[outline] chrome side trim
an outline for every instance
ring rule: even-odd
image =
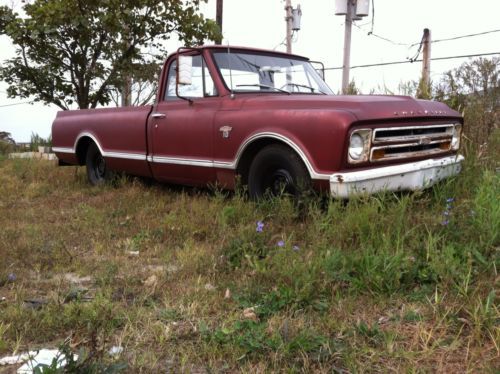
[[[265,132],[261,133],[255,134],[245,140],[240,146],[233,161],[215,161],[204,159],[200,159],[182,158],[162,156],[148,156],[148,161],[158,163],[192,166],[203,167],[207,167],[223,169],[235,170],[245,150],[253,141],[264,138],[271,138],[279,140],[291,147],[299,155],[306,166],[311,177],[313,179],[329,180],[331,174],[322,174],[316,172],[300,147],[288,138],[280,134],[271,132]]]
[[[217,168],[234,169],[233,164],[229,162],[212,161],[204,159],[180,158],[175,157],[157,156],[148,156],[148,161],[156,163],[172,164],[177,165],[191,166],[200,167]]]
[[[72,148],[58,147],[52,147],[52,151],[56,153],[74,153],[74,150]]]
[[[218,161],[214,161],[213,163],[215,168],[226,169],[235,170],[236,168],[236,167],[233,162],[226,162]]]
[[[76,152],[76,151],[78,143],[82,137],[90,137],[96,144],[102,156],[104,153],[99,141],[97,139],[94,135],[88,132],[83,132],[79,134],[76,139],[73,148],[75,154]]]
[[[305,154],[300,147],[287,137],[277,133],[271,132],[264,132],[253,135],[246,139],[240,146],[233,161],[220,161],[204,159],[185,158],[162,156],[149,155],[116,151],[104,151],[96,137],[92,134],[88,132],[82,132],[77,136],[73,149],[69,148],[52,148],[64,150],[59,152],[70,153],[76,153],[76,148],[78,143],[82,137],[90,137],[95,143],[104,157],[138,160],[146,160],[150,162],[157,163],[192,166],[235,170],[246,148],[254,141],[264,138],[270,138],[280,140],[289,146],[297,153],[304,163],[312,179],[318,180],[330,180],[330,174],[323,174],[315,171]]]
[[[70,153],[76,153],[78,143],[82,137],[88,137],[92,139],[97,146],[100,152],[103,157],[125,159],[127,159],[143,161],[147,160],[146,154],[135,153],[116,151],[104,151],[96,137],[92,134],[88,132],[81,132],[77,137],[73,148]]]
[[[167,164],[182,165],[188,166],[209,167],[214,167],[212,161],[205,160],[199,159],[185,159],[172,157],[158,156],[152,156],[152,162],[157,163]]]
[[[137,160],[144,161],[147,159],[145,154],[130,153],[118,152],[104,152],[102,153],[103,157],[115,158],[126,159]]]

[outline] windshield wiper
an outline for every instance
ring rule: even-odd
[[[286,93],[289,95],[291,94],[290,92],[285,90],[268,85],[258,84],[238,84],[240,85],[236,85],[236,87],[257,87],[271,89],[281,92]]]
[[[294,83],[287,83],[286,85],[299,87],[309,89],[311,90],[311,93],[316,93],[316,92],[320,94],[327,95],[325,92],[323,92],[320,90],[310,86]]]

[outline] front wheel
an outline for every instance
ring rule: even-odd
[[[108,169],[104,158],[100,152],[96,144],[94,143],[89,145],[86,156],[86,165],[88,180],[93,186],[100,185],[112,179],[113,173]]]
[[[259,199],[263,197],[267,194],[274,196],[290,195],[294,197],[299,197],[312,186],[309,174],[302,161],[297,154],[287,147],[279,144],[274,144],[265,147],[255,157],[251,164],[248,177],[248,188],[251,199]]]

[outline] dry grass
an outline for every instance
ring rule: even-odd
[[[185,190],[157,185],[147,186],[136,180],[120,179],[115,186],[93,188],[87,185],[83,168],[58,168],[44,161],[0,160],[0,297],[6,297],[0,304],[0,355],[35,347],[57,346],[68,337],[73,350],[83,347],[102,363],[117,360],[105,354],[112,345],[122,345],[125,352],[117,359],[127,363],[130,372],[234,372],[263,373],[271,371],[296,372],[492,372],[499,367],[500,338],[497,287],[499,204],[499,179],[492,152],[487,162],[470,155],[463,176],[423,193],[377,196],[348,203],[312,201],[301,215],[290,202],[276,200],[254,204],[238,193],[229,195],[216,191]],[[442,225],[447,198],[454,197],[449,225]],[[245,317],[244,309],[253,307],[254,318]],[[263,232],[256,232],[256,221],[264,221]],[[39,300],[41,304],[29,304],[25,300]]]

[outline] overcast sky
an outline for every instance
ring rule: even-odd
[[[371,15],[357,22],[358,26],[352,29],[351,66],[392,61],[403,61],[414,55],[418,47],[409,45],[420,42],[424,27],[431,30],[433,40],[445,39],[470,34],[500,29],[500,0],[375,0],[375,12],[373,33],[393,42],[386,41],[368,34],[372,27]],[[224,0],[223,44],[247,46],[284,51],[285,23],[284,0]],[[344,26],[344,16],[334,16],[334,0],[291,0],[294,7],[300,4],[303,12],[301,30],[297,33],[292,48],[294,53],[306,56],[314,60],[323,61],[326,67],[338,67],[342,65]],[[26,99],[6,99],[6,85],[0,82],[0,131],[10,131],[16,141],[29,141],[31,131],[45,137],[49,136],[52,122],[58,109],[53,106],[23,104],[19,105],[5,106],[27,101]],[[421,63],[366,68],[352,69],[351,77],[365,94],[371,91],[382,92],[386,89],[395,92],[400,82],[420,79]],[[441,57],[496,52],[500,52],[500,32],[432,44],[432,57]],[[457,67],[468,59],[453,59],[431,62],[431,80],[438,81],[444,72]],[[341,70],[327,71],[326,81],[336,93],[341,89]],[[0,37],[0,61],[13,56],[14,48],[5,37]],[[207,18],[215,18],[215,0],[210,0],[201,9]],[[173,51],[180,45],[172,40],[168,45],[169,51]],[[11,5],[11,0],[0,0],[0,5]]]

